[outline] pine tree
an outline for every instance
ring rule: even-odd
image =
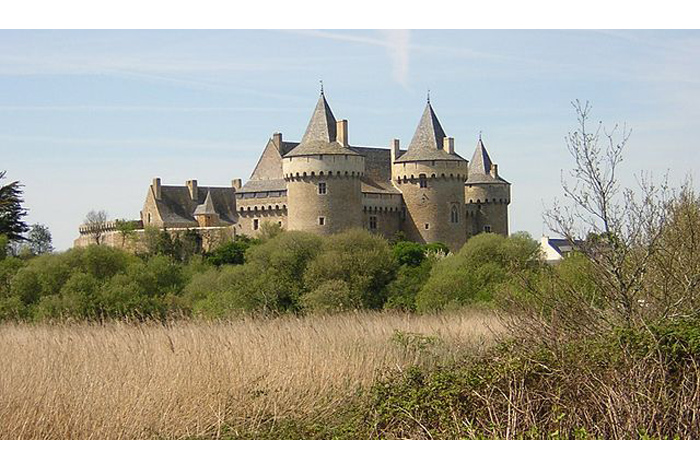
[[[17,180],[6,185],[0,185],[0,235],[5,235],[9,241],[20,241],[25,240],[23,234],[28,231],[28,225],[21,219],[27,215],[27,210],[22,207],[23,202],[21,185]],[[0,175],[0,180],[4,179],[6,172],[1,170]]]

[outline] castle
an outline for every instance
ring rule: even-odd
[[[267,143],[249,180],[243,186],[240,179],[233,179],[231,187],[203,187],[191,179],[183,186],[164,185],[156,177],[148,189],[140,220],[136,221],[138,232],[149,226],[175,231],[195,230],[202,234],[225,234],[228,238],[238,234],[256,236],[265,222],[277,224],[287,230],[300,230],[325,235],[356,227],[361,227],[389,238],[402,231],[409,240],[423,243],[443,242],[452,250],[458,250],[470,236],[484,231],[508,235],[508,206],[510,202],[510,183],[500,176],[480,137],[470,162],[456,153],[454,138],[446,135],[429,100],[408,148],[402,150],[398,139],[393,139],[389,148],[362,147],[349,144],[348,121],[336,119],[322,90],[306,130],[300,142],[285,142],[281,133],[275,133]],[[96,242],[95,231],[103,232],[104,244],[124,245],[114,222],[99,227],[83,225],[75,245],[80,246]]]

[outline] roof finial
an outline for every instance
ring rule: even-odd
[[[479,141],[483,140],[482,139],[482,132],[480,129],[479,134]]]
[[[319,80],[320,84],[320,93],[323,97],[324,95],[324,89],[323,80]]]
[[[430,90],[428,87],[427,92],[427,104],[430,104]]]

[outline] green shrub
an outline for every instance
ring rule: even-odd
[[[390,283],[388,287],[388,297],[384,307],[412,311],[416,310],[416,298],[418,294],[430,277],[433,262],[429,259],[425,259],[419,266],[404,265],[400,266],[395,280]]]
[[[353,308],[381,308],[386,299],[388,284],[394,279],[397,267],[387,241],[381,237],[360,229],[356,229],[326,237],[323,243],[323,251],[314,259],[308,265],[305,276],[305,284],[310,291],[320,288],[324,283],[332,280],[343,281],[349,289],[349,302]]]
[[[462,305],[492,302],[501,285],[507,282],[516,274],[539,269],[539,245],[526,234],[516,234],[508,238],[495,234],[486,233],[471,237],[458,253],[436,263],[429,279],[416,298],[417,310],[424,311],[443,309],[447,304]]]
[[[425,258],[425,246],[418,243],[406,241],[401,241],[396,243],[392,247],[392,253],[396,261],[399,265],[418,266],[422,263]]]
[[[353,308],[357,306],[353,300],[351,294],[351,289],[345,281],[338,279],[334,279],[323,283],[315,289],[303,295],[301,301],[303,309],[307,311],[323,312],[323,313],[344,311]]]

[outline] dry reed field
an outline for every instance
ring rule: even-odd
[[[6,324],[0,325],[0,439],[118,439],[219,437],[223,429],[254,429],[264,420],[333,413],[341,403],[374,380],[384,370],[431,362],[448,361],[458,355],[477,353],[492,342],[502,328],[493,316],[471,310],[435,315],[419,316],[388,312],[357,312],[344,315],[233,320],[224,322],[182,321],[166,325],[156,324]]]

